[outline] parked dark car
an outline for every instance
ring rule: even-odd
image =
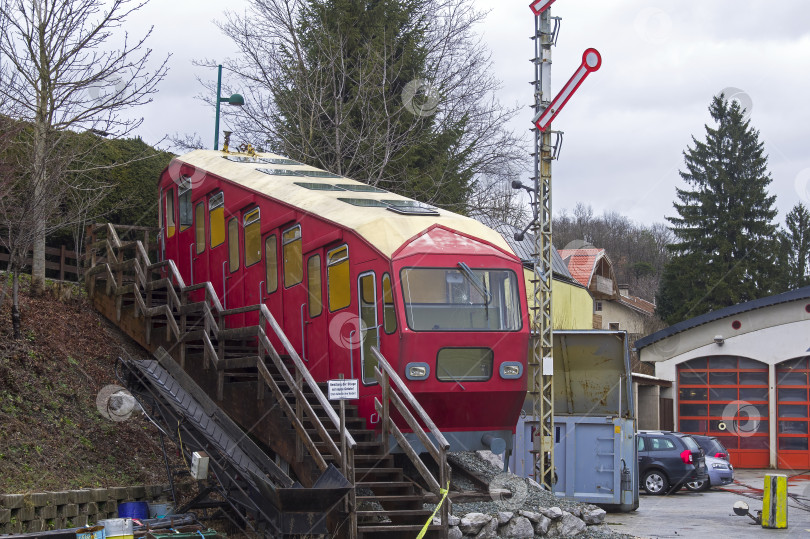
[[[718,439],[710,436],[698,435],[692,435],[692,437],[704,451],[708,476],[707,480],[699,480],[686,483],[685,487],[689,490],[698,492],[707,490],[712,487],[717,487],[728,484],[733,482],[734,474],[734,469],[729,460],[729,455],[728,451]]]
[[[729,461],[729,455],[728,451],[722,443],[715,437],[702,435],[692,434],[692,437],[704,451],[705,456],[713,457]]]
[[[641,431],[637,435],[640,486],[649,494],[662,495],[672,491],[676,491],[689,482],[704,481],[708,478],[703,450],[690,435],[676,432],[664,431]]]

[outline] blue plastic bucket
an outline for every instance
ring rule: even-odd
[[[149,514],[148,502],[125,502],[118,505],[118,517],[121,518],[144,519],[148,518]]]
[[[163,503],[157,502],[159,503],[149,503],[149,519],[162,518],[169,515],[173,515],[173,510],[174,508],[172,504],[164,502]]]

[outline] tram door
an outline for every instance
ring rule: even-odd
[[[227,218],[227,258],[226,271],[224,280],[225,284],[225,309],[228,310],[244,306],[243,297],[243,282],[245,275],[242,270],[240,224],[241,214],[237,212]],[[229,327],[243,327],[244,315],[238,314],[227,317]]]
[[[280,282],[279,248],[280,244],[278,231],[275,230],[263,237],[263,248],[264,252],[263,263],[263,278],[260,282],[261,288],[260,301],[265,304],[279,325],[283,324],[282,297]],[[280,341],[276,336],[274,331],[268,329],[267,334],[270,341],[280,354],[286,354]]]
[[[279,286],[282,292],[283,312],[283,327],[287,337],[294,348],[299,354],[305,365],[309,368],[309,364],[305,342],[302,338],[306,330],[307,291],[304,282],[304,265],[301,230],[301,225],[297,224],[281,231],[281,282]]]
[[[261,215],[260,208],[256,207],[248,210],[242,214],[243,232],[243,254],[242,259],[244,266],[242,270],[242,300],[244,306],[252,306],[260,304],[263,294],[265,275],[264,267],[261,263],[262,259],[261,228]],[[259,316],[258,310],[244,314],[244,325],[249,326],[258,324]]]
[[[206,214],[206,200],[203,196],[194,205],[194,221],[193,225],[194,233],[194,239],[191,262],[192,278],[188,284],[196,284],[203,283],[209,280],[208,267],[206,237],[207,239]],[[195,301],[203,299],[204,292],[196,292],[194,296]]]
[[[208,249],[206,254],[201,256],[200,260],[206,268],[205,273],[195,277],[195,282],[202,282],[202,278],[207,278],[211,283],[223,306],[226,307],[225,282],[227,277],[228,251],[226,240],[226,233],[224,199],[224,194],[220,191],[210,195],[207,202],[208,224]]]
[[[192,284],[192,268],[195,246],[195,240],[193,223],[192,192],[190,182],[187,178],[183,178],[178,187],[178,209],[177,252],[177,256],[176,261],[178,270],[186,285]]]
[[[372,347],[378,346],[379,340],[379,332],[377,312],[377,293],[376,278],[374,272],[369,272],[360,275],[358,279],[358,300],[360,324],[360,361],[362,380],[365,385],[370,385],[376,383],[374,376],[374,370],[377,362],[371,351]]]
[[[305,279],[307,295],[306,304],[304,311],[304,331],[303,336],[308,365],[310,371],[316,379],[322,380],[329,378],[329,338],[328,331],[327,310],[324,305],[324,249],[320,248],[305,254],[306,274]]]

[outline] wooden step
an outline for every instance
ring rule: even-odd
[[[259,358],[257,355],[249,356],[237,357],[226,357],[217,363],[217,370],[234,369],[253,367],[255,367]],[[256,373],[249,373],[256,377]]]
[[[424,524],[396,524],[377,523],[373,524],[358,524],[358,534],[396,532],[413,532],[418,534],[423,528]],[[443,526],[431,524],[428,528],[429,531],[441,531]]]
[[[356,487],[363,488],[375,489],[377,488],[382,489],[405,488],[409,488],[414,486],[412,482],[406,481],[356,481]]]
[[[401,510],[395,510],[389,511],[385,510],[379,511],[375,510],[361,511],[357,511],[358,518],[388,517],[393,520],[392,516],[403,517],[423,517],[423,523],[426,521],[428,516],[432,515],[433,511],[431,510],[415,509],[403,509]]]
[[[421,508],[423,503],[435,503],[435,499],[433,502],[428,498],[420,494],[407,494],[397,495],[383,494],[385,495],[357,496],[356,498],[358,505],[362,502],[376,502],[380,504],[388,510],[408,509],[417,510]]]

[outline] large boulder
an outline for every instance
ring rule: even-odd
[[[540,521],[540,519],[544,517],[541,513],[535,513],[535,512],[520,510],[520,515],[527,518],[534,524]]]
[[[498,512],[497,515],[498,524],[500,525],[504,525],[508,523],[513,517],[515,513],[509,512]]]
[[[552,507],[547,509],[541,508],[540,507],[540,511],[543,515],[552,520],[557,520],[563,517],[563,511],[558,507]]]
[[[448,535],[448,539],[461,539],[463,538],[463,534],[460,530],[458,526],[453,526],[449,528]]]
[[[551,525],[546,536],[554,538],[557,537],[565,538],[575,536],[583,532],[587,526],[584,521],[576,517],[572,514],[564,510],[562,517]]]
[[[501,536],[512,539],[534,539],[534,528],[531,522],[528,518],[521,516],[517,516],[511,520],[501,531]]]
[[[552,523],[551,519],[541,515],[540,520],[534,524],[534,529],[536,534],[542,536],[546,535]]]
[[[469,513],[462,518],[459,527],[462,533],[466,535],[473,535],[478,533],[484,525],[488,523],[492,520],[491,516],[481,513]]]
[[[606,515],[606,511],[597,507],[589,509],[582,509],[582,520],[588,525],[597,525],[603,523]]]
[[[475,537],[478,539],[497,539],[498,535],[498,520],[494,518],[484,525]]]

